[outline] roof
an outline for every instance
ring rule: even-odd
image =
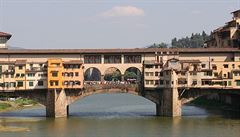
[[[180,60],[181,63],[201,63],[201,61],[199,60]]]
[[[83,64],[83,61],[79,60],[72,60],[68,61],[64,61],[63,64]]]
[[[99,53],[114,54],[120,54],[124,53],[131,54],[148,53],[165,52],[170,52],[189,53],[217,53],[236,52],[240,52],[240,49],[236,48],[135,48],[131,49],[0,49],[0,54],[95,54]]]
[[[21,65],[26,64],[26,60],[16,60],[15,65]]]
[[[239,10],[234,10],[236,11],[230,12],[233,13],[240,12],[240,8]]]
[[[12,35],[8,33],[2,32],[0,32],[0,37],[7,37],[7,39],[10,39]]]
[[[0,61],[0,64],[15,64],[15,61]]]

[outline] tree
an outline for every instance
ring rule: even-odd
[[[194,34],[193,32],[190,38],[188,36],[184,38],[178,39],[176,38],[172,39],[171,45],[172,43],[172,48],[199,48],[203,47],[205,41],[208,40],[209,37],[205,32],[204,30],[201,35],[200,33],[196,33]]]
[[[124,75],[124,79],[126,80],[129,79],[137,79],[137,74],[136,74],[133,72],[126,71]]]
[[[148,46],[148,48],[167,48],[168,46],[168,44],[161,42],[163,43],[158,44],[154,43],[153,45]]]
[[[104,80],[109,81],[114,81],[121,80],[121,73],[118,71],[114,71],[116,72],[105,74],[104,79]]]

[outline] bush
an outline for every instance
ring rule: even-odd
[[[18,105],[22,106],[23,105],[27,105],[36,104],[36,102],[32,100],[24,98],[20,98],[15,101]]]
[[[0,110],[5,109],[11,107],[11,105],[7,103],[0,103]]]

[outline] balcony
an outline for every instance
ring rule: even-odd
[[[30,67],[32,68],[26,69],[26,72],[38,72],[47,71],[47,68],[37,67]]]

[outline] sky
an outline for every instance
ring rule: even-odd
[[[171,43],[171,39],[175,37],[180,38],[191,35],[193,33],[200,33],[204,30],[208,33],[224,24],[232,19],[231,12],[240,9],[240,0],[0,0],[0,31],[11,33],[14,36],[9,40],[8,45],[17,47],[37,49],[48,48],[69,48],[73,49],[100,48],[140,48],[145,47],[154,43]]]

